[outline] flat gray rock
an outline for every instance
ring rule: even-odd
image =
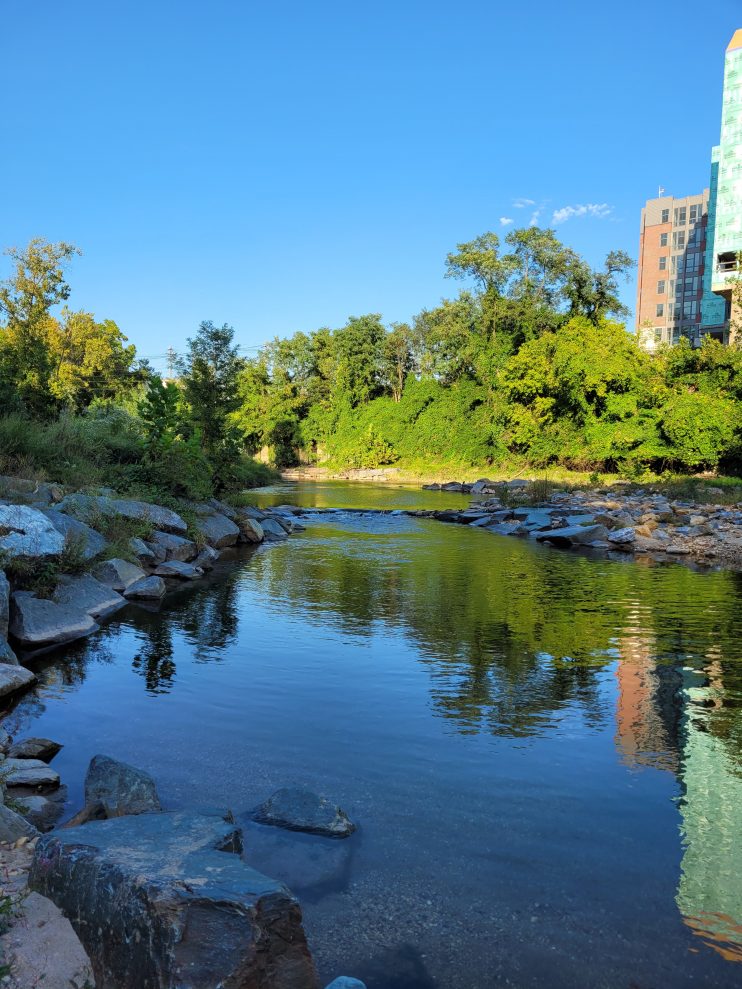
[[[254,819],[260,823],[335,838],[344,838],[349,836],[356,830],[356,826],[340,807],[332,804],[329,800],[303,788],[284,788],[277,791],[261,805],[254,814]]]
[[[158,600],[163,597],[166,592],[166,586],[162,578],[152,575],[141,579],[130,585],[124,592],[127,599],[138,600]]]
[[[79,494],[72,494],[64,498],[59,505],[59,509],[84,521],[88,521],[100,515],[118,515],[152,524],[158,529],[183,535],[187,530],[187,525],[178,514],[164,507],[128,499],[119,499],[106,496],[95,496]]]
[[[24,759],[7,757],[0,765],[0,771],[3,777],[3,781],[7,787],[14,787],[18,786],[55,788],[59,786],[60,780],[59,774],[44,762],[34,759]]]
[[[60,556],[65,544],[65,538],[52,524],[40,510],[22,505],[0,505],[0,553],[12,557],[44,558]]]
[[[65,575],[60,578],[52,598],[55,603],[65,607],[76,608],[95,618],[111,614],[125,605],[125,600],[118,592],[89,574],[83,574],[74,576]]]
[[[70,605],[58,604],[52,600],[39,599],[30,592],[20,591],[13,594],[11,602],[11,611],[10,634],[26,649],[39,649],[75,640],[89,635],[100,627],[87,612]]]
[[[8,757],[18,759],[28,759],[39,760],[49,763],[63,746],[59,743],[49,739],[36,737],[32,737],[14,742],[9,746],[7,753]]]
[[[200,568],[188,563],[175,560],[171,560],[161,564],[155,569],[154,574],[161,577],[172,577],[187,580],[195,580],[203,576],[203,572]]]
[[[155,553],[158,546],[165,554],[164,561],[177,560],[184,562],[188,562],[194,559],[199,551],[195,542],[170,533],[155,531],[149,541]]]
[[[240,829],[213,814],[162,813],[95,822],[39,837],[29,876],[29,887],[52,900],[69,917],[92,963],[97,989],[121,989],[125,987],[212,989],[217,985],[258,989],[316,989],[317,979],[302,926],[300,905],[285,886],[253,870],[239,856],[242,840]]]
[[[603,525],[599,525],[570,526],[537,533],[535,538],[539,541],[544,541],[559,545],[577,545],[589,543],[598,540],[604,540],[608,535],[608,531]]]
[[[265,540],[270,541],[278,541],[288,538],[288,534],[285,528],[274,518],[265,518],[259,523],[264,533]]]
[[[122,592],[132,584],[146,576],[145,572],[139,567],[123,559],[110,559],[99,564],[94,571],[95,578],[115,591]]]
[[[27,688],[34,684],[37,678],[32,672],[24,667],[6,664],[0,665],[0,697],[8,695]]]
[[[197,527],[209,545],[216,549],[232,546],[236,544],[240,534],[240,529],[232,520],[221,514],[215,514],[198,519]]]
[[[97,531],[85,523],[57,509],[44,509],[43,514],[49,520],[56,530],[62,534],[68,544],[72,542],[79,547],[83,559],[89,561],[104,551],[108,545],[107,540]]]
[[[623,545],[624,544],[630,544],[634,542],[636,538],[636,534],[633,527],[626,527],[609,532],[607,538],[610,543]]]
[[[11,843],[19,839],[24,837],[30,840],[38,835],[37,829],[28,821],[22,816],[8,807],[0,804],[0,841]]]

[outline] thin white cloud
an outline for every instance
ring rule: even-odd
[[[554,211],[552,217],[552,223],[557,224],[563,223],[570,219],[578,217],[589,216],[594,218],[601,219],[608,217],[612,212],[612,207],[606,203],[599,204],[592,203],[570,206],[566,206]]]
[[[540,216],[542,208],[540,207],[533,211],[529,222],[529,226],[533,227],[537,226]]]
[[[518,208],[523,208],[535,205],[535,201],[531,199],[527,198],[516,198],[513,202],[513,207]]]
[[[513,218],[507,217],[502,215],[499,219],[500,225],[504,227],[508,226],[514,223]]]

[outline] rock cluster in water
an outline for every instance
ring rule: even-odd
[[[112,491],[104,494],[66,493],[60,486],[1,477],[5,499],[0,502],[0,698],[32,686],[36,676],[19,664],[16,652],[25,657],[88,635],[99,629],[99,622],[129,602],[155,607],[171,587],[205,577],[226,550],[238,545],[282,541],[298,527],[291,511],[264,511],[250,507],[235,508],[216,499],[187,505],[195,520],[191,534],[185,520],[172,509],[136,500],[116,497]],[[60,566],[71,549],[89,572],[60,574],[52,591],[43,597],[24,589],[14,589],[2,567],[4,561],[10,572],[20,564],[32,568],[46,562]],[[113,556],[105,533],[117,517],[142,523],[152,530],[148,538],[131,537],[125,559]]]
[[[477,526],[500,535],[527,537],[559,547],[577,547],[670,559],[689,559],[732,566],[742,565],[742,503],[731,505],[672,499],[660,492],[640,488],[623,491],[621,484],[598,490],[554,491],[544,501],[533,498],[538,486],[525,481],[503,484],[482,480],[471,485],[455,483],[425,486],[433,489],[471,493],[477,497],[465,510],[422,511],[411,514]],[[711,498],[724,494],[720,488],[708,487],[705,493]]]

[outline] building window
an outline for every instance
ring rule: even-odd
[[[659,256],[659,270],[664,271],[667,267],[667,256]]]
[[[673,249],[683,250],[685,247],[685,231],[681,231],[673,233]]]
[[[660,247],[666,247],[668,244],[668,233],[666,232],[660,234]]]
[[[660,280],[657,284],[657,294],[665,294],[665,284],[666,286],[665,280]]]
[[[689,208],[689,223],[695,223],[701,219],[702,215],[702,206],[698,205],[694,205]]]
[[[664,303],[659,303],[656,307],[656,317],[660,318],[664,316]]]
[[[661,223],[668,223],[669,221],[670,212],[669,208],[667,209],[663,209],[661,213]]]
[[[674,225],[679,226],[684,226],[687,221],[687,212],[686,207],[680,207],[674,209]]]

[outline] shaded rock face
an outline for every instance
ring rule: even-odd
[[[210,546],[218,549],[235,545],[240,535],[240,530],[234,522],[222,514],[215,514],[198,519],[198,528]]]
[[[212,570],[214,566],[220,557],[219,551],[209,546],[205,546],[199,553],[193,562],[195,566],[205,571]]]
[[[99,627],[90,615],[77,607],[37,598],[30,592],[20,591],[13,594],[11,604],[10,634],[26,649],[39,649],[71,641],[89,635]]]
[[[195,580],[204,575],[202,569],[191,564],[175,560],[171,560],[159,565],[154,572],[156,576],[163,577],[172,577],[187,580]]]
[[[20,807],[23,818],[41,832],[49,832],[57,823],[64,812],[64,801],[59,799],[52,799],[48,796],[37,794],[14,797],[16,804]]]
[[[29,839],[36,837],[38,833],[35,827],[19,814],[4,805],[0,804],[0,841],[12,843],[21,838],[25,837]]]
[[[125,605],[125,600],[118,592],[89,574],[84,574],[77,576],[61,576],[53,595],[54,602],[68,608],[75,608],[95,618],[101,617],[112,613]]]
[[[187,525],[181,517],[174,512],[164,507],[132,500],[79,494],[73,494],[64,498],[59,505],[59,509],[83,521],[88,521],[99,515],[121,515],[125,517],[151,523],[159,529],[181,535],[186,533]]]
[[[25,557],[42,558],[58,556],[64,548],[65,538],[39,510],[21,505],[0,505],[0,552],[12,557]]]
[[[9,757],[1,764],[4,782],[7,787],[39,787],[45,789],[53,789],[58,787],[60,782],[59,774],[44,762],[36,759],[14,758]]]
[[[356,830],[356,826],[348,817],[343,810],[325,798],[301,788],[284,788],[277,791],[257,809],[253,817],[258,822],[288,829],[337,838],[344,838],[349,836]]]
[[[265,532],[260,522],[256,519],[245,515],[240,518],[240,526],[242,534],[247,541],[255,543],[261,543],[265,538]]]
[[[0,664],[0,697],[5,696],[25,689],[36,683],[36,677],[31,671],[23,667],[7,664]]]
[[[129,541],[129,547],[131,551],[141,562],[148,563],[154,563],[156,559],[155,553],[149,545],[143,540],[137,537],[132,537]]]
[[[80,548],[83,559],[89,561],[101,553],[108,545],[107,540],[97,531],[81,521],[56,509],[47,509],[42,512],[60,534],[69,542],[73,540]]]
[[[0,570],[0,640],[8,637],[8,632],[10,601],[10,586],[4,571]]]
[[[152,536],[150,544],[156,557],[161,556],[157,551],[158,546],[165,554],[163,562],[173,560],[188,562],[194,559],[198,552],[196,544],[192,541],[170,533],[155,531]]]
[[[166,587],[164,582],[160,577],[154,576],[149,576],[136,581],[127,588],[124,593],[127,599],[147,600],[158,600],[166,593]]]
[[[33,737],[12,743],[7,750],[8,757],[19,759],[34,759],[50,762],[63,746],[59,743],[49,739]]]
[[[5,665],[18,666],[19,664],[18,660],[8,642],[4,639],[0,637],[0,664]]]
[[[104,755],[97,755],[90,762],[85,781],[85,798],[86,808],[101,807],[104,817],[109,818],[159,811],[161,807],[154,780],[149,774],[142,770]]]
[[[145,572],[140,568],[122,559],[111,559],[103,562],[95,569],[94,574],[97,580],[118,592],[122,592],[133,583],[145,577]]]
[[[279,522],[272,518],[265,518],[260,522],[260,526],[263,530],[265,539],[269,541],[276,540],[282,540],[288,538],[288,534],[285,528]]]
[[[97,989],[212,989],[219,985],[235,989],[317,989],[317,980],[302,928],[300,907],[287,888],[250,868],[234,852],[241,848],[240,830],[215,815],[161,813],[99,822],[40,837],[29,876],[30,887],[53,901],[69,917],[92,963]]]

